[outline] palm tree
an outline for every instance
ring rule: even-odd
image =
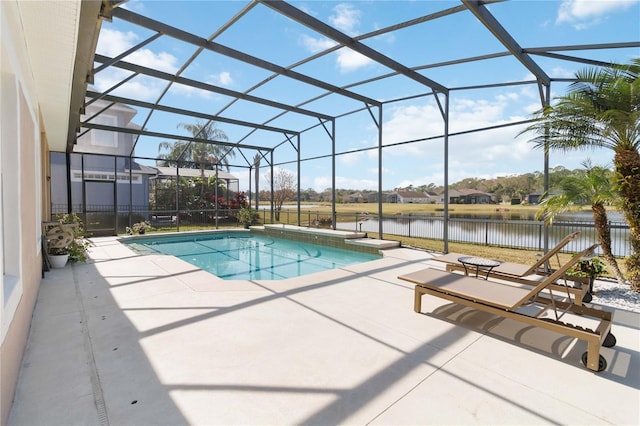
[[[215,122],[211,121],[207,123],[197,122],[194,124],[179,123],[177,128],[183,128],[192,134],[192,137],[212,141],[212,143],[187,141],[161,142],[158,147],[159,153],[159,158],[165,160],[160,163],[169,166],[175,165],[179,162],[183,163],[185,168],[199,168],[201,171],[201,175],[204,179],[204,171],[207,166],[211,167],[213,162],[225,167],[229,171],[229,158],[235,157],[235,151],[227,147],[214,143],[218,141],[226,142],[228,138],[223,130],[217,128]],[[163,153],[164,150],[170,150],[166,153]]]
[[[570,85],[566,95],[557,99],[555,106],[549,106],[536,113],[537,121],[523,132],[534,131],[537,135],[532,141],[537,148],[565,151],[595,148],[607,148],[614,151],[615,185],[621,196],[621,207],[630,228],[630,241],[632,252],[626,260],[628,276],[633,290],[640,291],[640,152],[640,59],[634,59],[630,64],[585,70],[576,74],[577,81]]]
[[[223,165],[229,171],[229,164],[228,159],[235,156],[235,151],[229,148],[215,143],[217,141],[227,141],[228,139],[225,133],[221,129],[217,128],[215,122],[211,121],[204,123],[198,121],[194,124],[179,123],[177,128],[183,128],[191,133],[194,138],[205,139],[213,143],[186,141],[177,141],[173,143],[165,142],[161,142],[158,147],[159,151],[168,149],[169,153],[160,153],[159,158],[166,159],[161,164],[169,166],[175,165],[177,168],[181,164],[188,168],[193,168],[198,167],[200,170],[200,199],[203,203],[205,192],[205,188],[209,183],[209,179],[205,178],[205,174],[204,170],[208,165],[210,169],[215,165]],[[216,177],[216,189],[219,183]]]
[[[611,250],[611,235],[605,206],[615,202],[619,199],[618,193],[613,189],[611,171],[604,167],[592,166],[590,161],[586,160],[582,164],[585,169],[577,174],[567,177],[560,182],[559,188],[561,192],[556,194],[544,194],[541,203],[541,208],[536,215],[537,219],[543,218],[547,226],[552,223],[557,214],[580,209],[580,205],[591,204],[595,227],[604,258],[620,284],[625,284],[625,279]]]

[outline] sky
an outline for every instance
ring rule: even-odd
[[[451,91],[449,99],[449,183],[469,177],[491,178],[544,170],[543,154],[528,142],[532,135],[520,135],[523,125],[470,133],[466,131],[528,120],[541,105],[537,84]],[[242,1],[151,1],[131,0],[123,7],[207,39],[216,32],[215,42],[285,67],[335,45],[331,40],[275,13],[268,7],[259,3],[229,29],[222,27],[249,3]],[[444,121],[436,100],[428,88],[403,76],[353,87],[348,89],[380,101],[409,97],[403,101],[386,103],[382,109],[382,189],[444,183]],[[532,1],[514,0],[490,5],[489,9],[523,48],[617,42],[640,41],[640,0],[584,0]],[[378,109],[366,110],[361,102],[332,95],[304,103],[324,92],[284,77],[277,77],[251,91],[252,95],[335,116],[336,153],[340,153],[335,160],[337,189],[378,189]],[[234,102],[227,96],[175,84],[162,99],[163,104],[302,132],[299,153],[304,160],[300,167],[300,187],[321,191],[332,186],[330,126],[323,128],[316,118],[290,113],[276,118],[277,110],[243,101]],[[417,66],[471,56],[492,54],[506,50],[468,11],[397,31],[364,39],[363,43],[406,65]],[[133,63],[174,73],[188,63],[181,75],[242,93],[268,78],[273,73],[252,67],[224,56],[206,52],[194,56],[195,47],[162,36],[123,59]],[[292,5],[352,37],[460,4],[456,1],[290,1]],[[513,58],[498,58],[485,61],[419,71],[426,77],[451,89],[502,82],[535,80],[522,64]],[[340,87],[388,73],[388,69],[345,47],[293,69],[299,72]],[[297,140],[277,133],[218,123],[231,142],[257,146],[277,146],[273,159],[282,168],[297,176]],[[98,53],[113,58],[151,36],[151,32],[115,18],[103,24],[97,48]],[[115,90],[114,94],[151,102],[156,102],[166,86],[147,77],[137,77]],[[587,157],[596,165],[611,165],[612,151],[583,151],[568,153],[551,152],[550,167],[578,168]],[[558,52],[593,59],[625,63],[640,56],[640,48]],[[538,56],[531,56],[553,78],[569,78],[587,65]],[[193,119],[154,112],[144,127],[150,130],[183,135],[179,123],[194,123]],[[240,179],[240,191],[249,189],[249,170],[242,166],[250,163],[256,151],[244,148],[228,161],[235,166],[229,171]],[[108,69],[96,75],[94,87],[105,91],[129,74],[123,70]],[[136,147],[136,156],[156,157],[161,140],[141,137]],[[552,83],[551,98],[564,95],[567,83]],[[149,113],[140,107],[132,122],[142,126]],[[265,189],[267,169],[263,160],[260,186]]]

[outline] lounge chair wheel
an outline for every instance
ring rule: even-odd
[[[607,365],[606,359],[601,355],[599,355],[598,372],[602,371],[606,369]],[[582,361],[585,366],[587,366],[587,362],[588,354],[587,352],[584,352],[582,356]]]
[[[585,303],[590,303],[592,300],[592,294],[589,292],[587,292],[582,299],[582,302]]]
[[[614,335],[609,332],[605,338],[602,344],[603,347],[605,347],[609,348],[615,346],[617,341]]]

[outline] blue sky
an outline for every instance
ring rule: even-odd
[[[640,41],[640,0],[600,0],[528,1],[515,0],[488,6],[492,14],[499,19],[522,48]],[[433,96],[424,96],[383,106],[383,184],[385,190],[405,185],[443,184],[443,140],[435,137],[444,133],[444,124]],[[368,38],[362,42],[409,67],[498,52],[506,50],[468,11],[394,32]],[[295,130],[310,129],[302,134],[300,156],[315,159],[301,164],[301,187],[320,191],[331,186],[331,140],[315,118],[290,114],[272,120],[277,110],[241,101],[231,104],[229,97],[175,84],[161,102],[165,104]],[[516,137],[523,127],[515,126],[450,137],[448,180],[452,183],[467,177],[488,178],[543,170],[543,153],[532,149],[527,136]],[[221,32],[213,41],[282,66],[290,66],[308,56],[331,47],[333,42],[259,4],[230,29]],[[460,4],[455,1],[295,1],[290,4],[349,35],[356,36]],[[526,120],[541,105],[536,84],[487,89],[451,91],[449,133]],[[350,152],[336,158],[336,187],[355,189],[377,189],[378,163],[378,133],[368,111],[361,111],[336,120],[336,152]],[[126,3],[125,8],[208,39],[248,3],[243,1],[132,1]],[[426,77],[450,88],[534,79],[527,69],[513,58],[499,58],[486,61],[421,71]],[[340,87],[388,73],[388,69],[344,47],[294,70]],[[181,75],[242,92],[269,77],[271,73],[207,51],[197,56]],[[195,47],[162,36],[124,60],[174,73],[194,54]],[[153,34],[116,18],[104,23],[96,52],[114,57]],[[260,131],[251,134],[248,128],[219,124],[231,141],[254,145],[281,146],[274,152],[275,162],[295,162],[296,152],[282,134]],[[295,106],[323,92],[319,90],[279,76],[250,94]],[[406,78],[396,77],[349,89],[381,101],[428,92],[428,88]],[[165,84],[143,77],[137,77],[114,93],[155,103]],[[335,116],[362,108],[362,103],[331,94],[301,107]],[[601,166],[611,162],[612,152],[585,152],[551,154],[550,165],[576,168],[588,157]],[[558,52],[563,54],[624,63],[640,55],[640,48],[601,51]],[[537,56],[532,57],[554,78],[569,77],[586,65]],[[176,125],[194,120],[155,112],[146,127],[153,131],[182,134]],[[96,76],[95,87],[104,91],[128,74],[117,70],[106,70]],[[141,137],[135,154],[155,158],[160,140]],[[249,189],[247,168],[233,167],[230,171],[240,178],[240,190]],[[230,162],[240,165],[253,158],[255,151],[244,149]],[[567,85],[554,82],[551,97],[564,94]],[[140,108],[134,122],[141,126],[149,111]],[[297,175],[294,163],[281,166]],[[432,139],[416,143],[399,143],[426,138]]]

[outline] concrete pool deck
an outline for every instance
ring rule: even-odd
[[[336,270],[280,281],[222,281],[179,260],[159,255],[138,256],[114,238],[95,238],[90,263],[48,272],[42,282],[9,422],[14,425],[296,424],[640,424],[640,314],[617,310],[612,328],[618,344],[601,352],[609,363],[605,371],[595,374],[582,366],[580,359],[586,344],[424,295],[422,315],[413,312],[413,285],[396,277],[428,266],[439,267],[429,253],[403,248],[386,250],[383,259]]]

